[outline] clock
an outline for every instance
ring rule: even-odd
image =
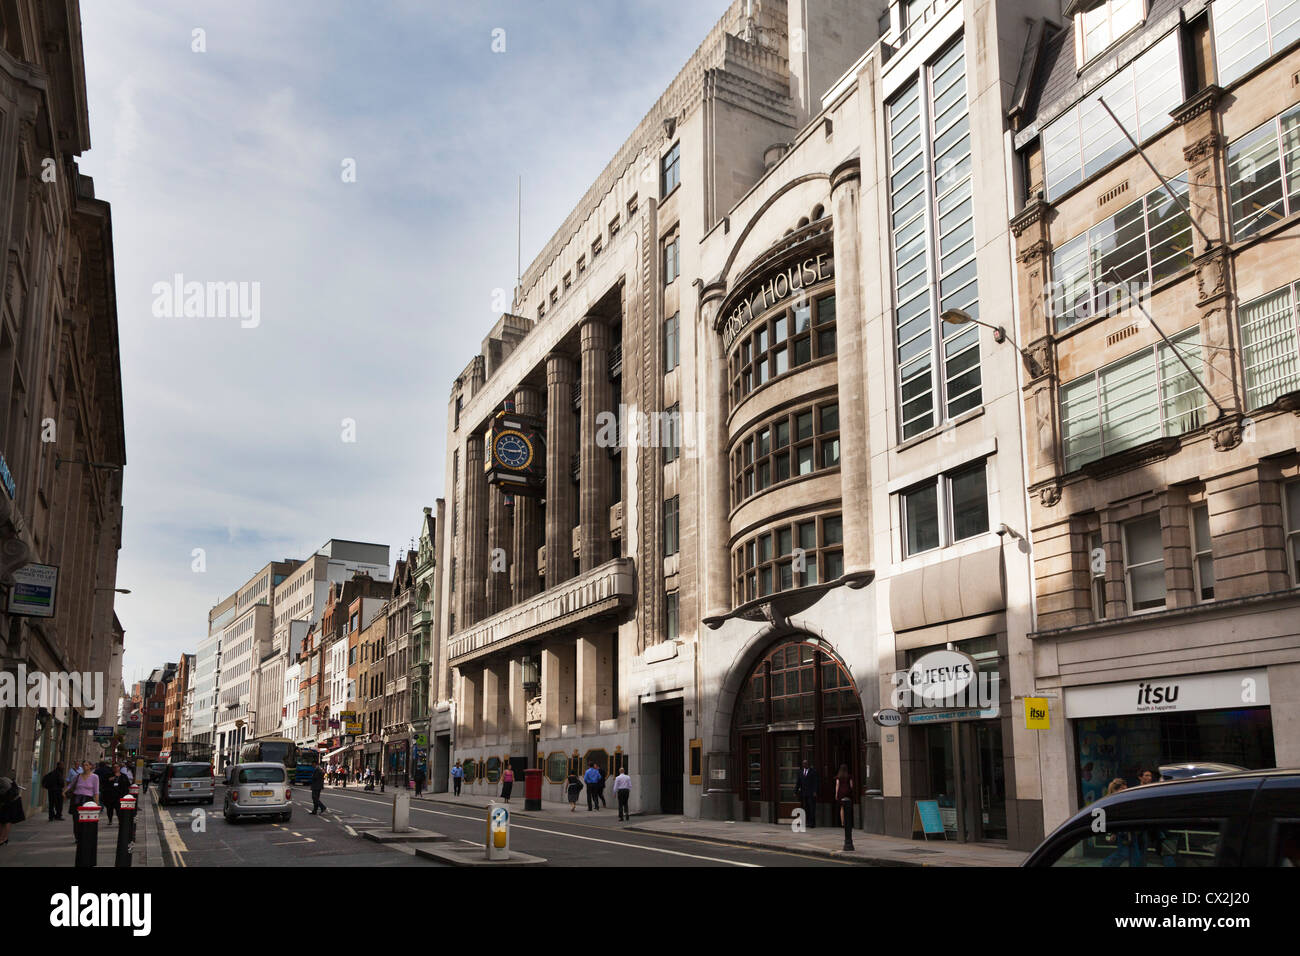
[[[512,470],[523,470],[531,464],[534,453],[532,444],[522,432],[514,430],[504,430],[497,433],[493,445],[493,455],[502,467]]]

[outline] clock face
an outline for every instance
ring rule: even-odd
[[[498,435],[493,447],[495,456],[500,464],[507,468],[515,470],[521,470],[525,468],[531,463],[533,455],[532,446],[524,435],[516,431],[504,431]]]

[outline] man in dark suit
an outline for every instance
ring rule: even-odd
[[[816,803],[820,785],[820,780],[818,772],[810,766],[810,762],[805,759],[802,763],[802,767],[796,778],[795,791],[805,812],[805,820],[808,830],[816,827]]]
[[[325,773],[318,764],[313,774],[310,785],[310,789],[312,794],[313,808],[310,812],[312,815],[316,815],[320,812],[325,810],[326,808],[320,800],[320,796],[325,784]]]

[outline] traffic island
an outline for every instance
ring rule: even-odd
[[[487,859],[484,848],[479,846],[449,844],[445,846],[418,846],[413,849],[417,856],[455,866],[468,867],[496,867],[542,865],[548,863],[546,859],[525,854],[513,849],[507,859]]]
[[[418,828],[410,828],[403,832],[393,832],[388,829],[362,829],[360,825],[353,825],[359,835],[365,839],[385,845],[393,844],[414,843],[445,842],[451,839],[443,834]]]

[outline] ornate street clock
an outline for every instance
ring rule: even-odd
[[[534,448],[527,435],[516,429],[503,429],[494,432],[492,451],[497,466],[511,470],[522,471],[530,465],[534,458]]]
[[[484,469],[488,482],[497,486],[508,495],[545,496],[545,455],[544,422],[515,414],[509,406],[495,415],[488,428],[484,448]]]

